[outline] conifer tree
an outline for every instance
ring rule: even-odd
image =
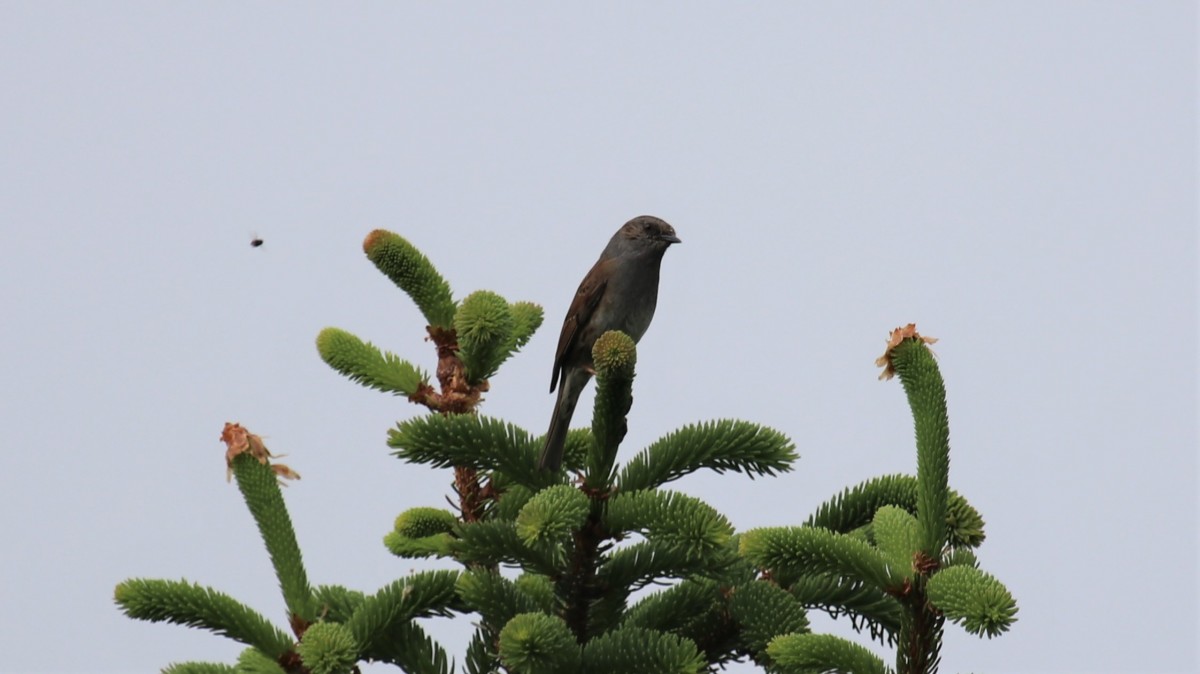
[[[397,557],[445,559],[448,570],[411,574],[368,595],[339,585],[309,585],[278,481],[299,477],[289,467],[273,462],[260,437],[232,423],[225,429],[226,458],[274,564],[289,617],[290,635],[226,594],[184,581],[130,579],[117,586],[116,602],[129,617],[200,627],[248,645],[236,664],[184,663],[165,668],[167,672],[352,672],[363,661],[391,663],[408,672],[448,673],[456,669],[444,649],[426,636],[418,621],[431,616],[468,615],[477,629],[460,663],[463,672],[703,672],[747,658],[774,672],[888,672],[876,656],[846,640],[809,633],[807,609],[850,615],[854,626],[897,646],[897,672],[933,672],[945,617],[989,637],[1009,628],[1016,606],[1002,585],[978,569],[971,550],[983,540],[980,516],[947,486],[948,450],[944,398],[936,365],[915,330],[897,334],[886,355],[887,371],[900,373],[918,422],[918,475],[881,477],[848,490],[825,505],[802,527],[755,530],[739,537],[729,520],[701,500],[667,488],[668,483],[702,469],[769,477],[789,470],[796,457],[794,444],[778,431],[745,421],[723,420],[690,424],[652,443],[622,466],[616,460],[631,403],[637,351],[631,339],[618,331],[604,334],[595,344],[596,392],[591,427],[570,431],[560,473],[536,469],[540,437],[478,411],[490,379],[542,323],[541,307],[480,290],[456,302],[447,283],[427,258],[401,236],[377,229],[363,243],[368,258],[421,308],[436,355],[434,375],[343,330],[327,327],[316,340],[325,363],[352,380],[425,406],[429,413],[402,421],[389,434],[388,444],[402,460],[453,470],[454,511],[417,505],[400,514],[383,542]]]
[[[1000,582],[980,569],[973,550],[984,541],[983,519],[959,494],[949,489],[949,428],[943,380],[928,344],[937,340],[918,334],[914,324],[893,330],[885,353],[876,362],[885,368],[881,380],[899,374],[916,424],[917,476],[891,475],[870,480],[846,490],[823,505],[803,526],[751,530],[740,539],[741,551],[775,584],[787,590],[808,608],[825,610],[835,617],[848,614],[857,630],[865,629],[885,643],[896,647],[895,671],[863,647],[835,636],[798,633],[775,638],[765,650],[776,671],[802,673],[818,671],[873,673],[930,674],[937,671],[943,626],[947,618],[975,635],[994,637],[1008,630],[1016,618],[1016,602]]]

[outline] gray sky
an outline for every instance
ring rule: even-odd
[[[665,257],[658,314],[642,345],[625,456],[684,423],[731,416],[774,426],[794,439],[802,458],[784,478],[692,477],[676,487],[713,504],[741,528],[799,523],[835,492],[879,474],[916,471],[911,420],[898,382],[878,383],[874,364],[890,328],[912,321],[934,337],[950,399],[953,483],[989,523],[980,561],[1019,598],[1021,618],[1011,633],[988,642],[948,628],[944,672],[1180,672],[1197,670],[1197,12],[1192,2],[803,3],[449,6],[436,4],[57,3],[0,1],[0,401],[6,431],[1,436],[0,652],[10,672],[149,672],[175,660],[233,660],[240,647],[202,631],[126,620],[111,603],[112,586],[126,577],[186,578],[224,590],[285,625],[268,559],[235,487],[225,483],[221,424],[242,421],[304,477],[286,493],[312,581],[372,590],[423,565],[389,556],[380,541],[400,510],[442,503],[451,476],[391,459],[383,442],[389,426],[422,410],[348,382],[319,361],[312,341],[323,326],[339,326],[429,368],[434,361],[417,310],[362,257],[361,239],[379,226],[406,235],[437,264],[459,297],[482,287],[545,306],[547,324],[495,380],[483,410],[541,434],[554,401],[546,391],[559,324],[575,287],[618,225],[641,212],[665,217],[685,240]],[[466,623],[430,628],[460,658]]]

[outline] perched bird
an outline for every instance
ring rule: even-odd
[[[554,363],[550,392],[558,388],[558,395],[539,462],[541,470],[558,470],[561,466],[566,435],[580,393],[593,375],[592,349],[597,337],[610,330],[622,331],[637,342],[647,330],[655,312],[662,256],[670,245],[681,242],[670,225],[654,216],[639,216],[624,224],[612,237],[598,260],[582,281],[569,307],[560,335]]]

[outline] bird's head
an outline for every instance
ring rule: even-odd
[[[619,243],[624,248],[659,250],[665,250],[669,245],[681,242],[672,226],[663,220],[653,216],[643,215],[634,218],[624,224],[614,237],[613,243]]]

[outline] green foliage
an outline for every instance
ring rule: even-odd
[[[712,551],[710,555],[701,557],[689,554],[687,550],[666,542],[651,540],[636,543],[614,550],[598,567],[598,576],[614,595],[620,594],[625,596],[648,585],[660,583],[666,580],[698,576],[717,575],[737,559],[723,549]]]
[[[448,556],[453,542],[452,532],[457,525],[457,518],[447,510],[424,507],[408,509],[396,518],[394,530],[386,535],[384,541],[386,547],[394,554],[401,557],[412,558],[435,556]]]
[[[422,384],[428,382],[428,376],[417,367],[389,352],[383,352],[369,342],[364,342],[357,337],[340,329],[330,327],[322,330],[317,337],[316,344],[320,357],[335,370],[356,382],[387,393],[406,396],[414,395]]]
[[[615,533],[639,533],[652,540],[679,551],[689,557],[699,557],[724,546],[733,534],[733,528],[726,518],[698,499],[680,493],[647,490],[630,493],[619,493],[608,502],[607,521],[609,531]]]
[[[881,553],[865,542],[823,529],[808,527],[779,527],[753,530],[742,535],[740,541],[740,552],[758,566],[771,570],[772,574],[792,578],[811,573],[829,573],[847,576],[869,583],[878,589],[886,591],[901,586],[905,577],[902,571],[895,568]]]
[[[856,486],[848,488],[825,503],[804,523],[808,526],[820,527],[841,533],[848,533],[871,522],[880,506],[892,505],[902,508],[915,515],[917,508],[917,477],[899,474],[893,474],[870,479]],[[985,540],[984,523],[980,515],[963,497],[951,490],[949,496],[946,521],[949,532],[949,543],[956,547],[978,547]]]
[[[822,610],[835,619],[846,614],[856,630],[866,629],[872,638],[888,645],[895,645],[895,635],[899,632],[902,613],[902,608],[896,598],[872,584],[834,573],[805,573],[794,580],[783,583],[801,604],[808,608]]]
[[[533,549],[542,551],[560,561],[565,556],[565,546],[570,543],[573,532],[582,527],[591,509],[590,501],[581,491],[567,485],[557,485],[539,492],[529,500],[516,518],[516,532],[524,544]]]
[[[728,614],[728,597],[722,584],[713,579],[694,577],[682,581],[670,588],[650,595],[628,609],[622,624],[663,632],[668,632],[689,639],[706,650],[706,655],[710,662],[720,662],[724,656],[736,647],[736,627]]]
[[[388,446],[396,450],[393,455],[410,462],[444,468],[462,466],[482,471],[493,470],[501,472],[507,479],[536,489],[549,483],[548,477],[536,469],[536,447],[529,433],[509,423],[479,415],[443,415],[432,414],[406,420],[388,433]]]
[[[920,526],[915,518],[904,510],[895,506],[884,506],[877,511],[872,524],[873,536],[876,546],[887,560],[890,566],[910,579],[914,571],[912,566],[915,554],[920,550],[921,540]]]
[[[457,533],[457,540],[453,547],[453,555],[456,560],[468,566],[478,565],[493,566],[504,564],[518,565],[527,570],[545,574],[553,574],[557,568],[557,563],[551,554],[526,546],[517,533],[514,522],[487,520],[461,526]]]
[[[637,359],[636,346],[634,340],[622,332],[613,330],[606,332],[598,337],[593,346],[592,353],[594,365],[598,376],[614,381],[631,382],[634,377],[635,368]]]
[[[545,604],[544,598],[531,594],[517,584],[490,570],[478,569],[461,574],[457,583],[457,592],[468,607],[477,612],[491,625],[504,625],[518,614],[535,612],[541,610]]]
[[[588,458],[592,452],[595,444],[591,428],[577,428],[569,431],[564,445],[564,452],[563,465],[568,471],[583,470]],[[539,437],[539,442],[544,439]]]
[[[235,671],[239,674],[285,674],[283,667],[275,660],[268,657],[257,649],[247,648],[239,654]]]
[[[162,674],[240,674],[238,669],[232,666],[219,663],[191,662],[185,663],[177,663],[169,665],[162,670]],[[269,660],[266,661],[274,665],[275,670],[269,674],[284,674],[282,669],[276,664]]]
[[[993,577],[972,566],[960,565],[944,569],[930,578],[927,589],[930,601],[945,614],[946,618],[960,625],[970,633],[981,636],[994,637],[1008,630],[1016,620],[1017,606],[1015,600],[1004,586]]]
[[[268,464],[260,462],[248,453],[242,453],[234,458],[232,467],[238,485],[266,546],[277,576],[288,611],[307,623],[316,618],[316,606],[303,564],[291,521],[283,501],[277,477]]]
[[[361,592],[336,585],[317,586],[314,590],[314,596],[319,608],[319,613],[323,619],[335,622],[345,622],[362,604],[366,596]]]
[[[511,353],[507,350],[515,345],[515,325],[507,301],[496,293],[481,290],[473,293],[463,300],[454,318],[460,348],[459,355],[464,362],[469,380],[473,383],[487,379],[494,375],[499,366]]]
[[[561,620],[541,613],[525,613],[512,618],[500,632],[499,647],[500,660],[512,671],[533,674],[551,674],[579,669],[580,663],[580,651],[570,631]]]
[[[776,636],[788,634],[809,632],[809,623],[804,606],[792,595],[776,585],[761,581],[742,583],[734,590],[729,603],[729,612],[740,628],[740,639],[742,647],[750,653],[762,653]]]
[[[948,544],[954,547],[970,548],[979,547],[985,539],[984,522],[978,511],[968,504],[966,500],[951,489],[948,494],[946,520]]]
[[[476,413],[497,371],[543,324],[542,308],[481,289],[456,304],[446,283],[426,257],[401,236],[377,229],[363,244],[369,259],[418,304],[437,352],[436,385],[413,364],[339,329],[327,328],[316,339],[323,360],[353,381],[426,405],[434,414],[402,421],[388,435],[388,445],[401,460],[454,470],[455,510],[413,507],[399,515],[383,543],[400,557],[436,557],[462,565],[463,570],[411,574],[369,594],[337,585],[310,586],[276,476],[291,470],[267,463],[261,444],[226,455],[278,576],[294,639],[242,604],[216,591],[184,582],[131,579],[117,586],[116,601],[129,617],[201,627],[249,645],[234,666],[181,662],[168,672],[352,673],[360,660],[387,663],[418,674],[450,674],[455,666],[418,621],[470,610],[479,616],[462,664],[468,674],[563,672],[707,672],[747,658],[771,672],[890,672],[877,657],[851,641],[810,633],[807,610],[822,610],[896,649],[898,673],[932,674],[936,669],[944,619],[980,636],[997,636],[1015,623],[1016,603],[1001,582],[981,571],[973,549],[984,541],[984,521],[963,497],[949,489],[949,429],[944,386],[935,360],[913,325],[894,332],[880,364],[899,375],[912,410],[917,439],[917,474],[872,478],[833,497],[802,526],[765,528],[737,535],[728,519],[697,497],[662,489],[663,485],[702,469],[741,472],[752,478],[788,472],[797,457],[796,446],[781,432],[743,420],[718,420],[687,425],[648,445],[623,467],[616,464],[633,398],[638,353],[632,339],[619,332],[605,333],[593,345],[596,398],[590,428],[568,432],[563,465],[577,476],[538,470],[535,459],[542,439],[512,424]],[[520,567],[515,581],[500,574],[501,566]],[[636,596],[649,585],[671,585],[652,594]]]
[[[367,597],[345,624],[357,643],[361,645],[364,653],[368,654],[384,649],[390,634],[399,624],[416,618],[437,615],[449,615],[445,607],[454,599],[454,589],[458,574],[450,571],[433,571],[416,574],[396,581]]]
[[[608,490],[612,484],[612,473],[618,448],[626,432],[625,420],[632,403],[632,384],[636,362],[636,348],[632,339],[620,331],[609,331],[598,337],[591,352],[596,371],[596,391],[592,427],[593,444],[586,463],[585,488],[595,490]]]
[[[549,613],[553,611],[555,598],[553,586],[549,578],[543,575],[532,573],[523,573],[515,581],[513,586],[531,601],[536,608]]]
[[[965,548],[954,548],[943,557],[942,564],[943,568],[958,566],[968,566],[978,568],[979,564],[978,560],[975,554],[972,550]]]
[[[582,673],[668,674],[666,673],[691,674],[703,671],[706,667],[705,659],[692,642],[674,635],[630,626],[624,626],[593,639],[584,646]]]
[[[313,674],[348,674],[358,659],[358,647],[348,629],[342,625],[331,622],[318,622],[308,627],[297,647],[297,651],[307,670]]]
[[[453,537],[448,534],[438,534],[421,538],[409,538],[393,530],[384,536],[384,546],[394,555],[404,558],[445,557],[450,556],[454,541]]]
[[[533,334],[543,324],[543,311],[541,307],[529,302],[517,302],[509,305],[509,311],[513,321],[513,329],[511,335],[511,343],[506,350],[511,354],[526,345]]]
[[[400,235],[376,229],[364,240],[364,249],[369,259],[416,303],[428,323],[426,331],[437,353],[436,376],[440,391],[434,388],[426,374],[407,361],[385,352],[349,333],[335,328],[325,328],[317,338],[318,351],[325,362],[352,380],[383,391],[403,395],[435,412],[460,414],[472,412],[482,401],[482,394],[491,388],[488,381],[505,361],[526,344],[543,320],[541,307],[528,302],[509,303],[495,292],[481,290],[470,294],[460,304],[454,301],[448,284],[425,256]]]
[[[497,496],[497,501],[493,512],[495,517],[502,520],[514,520],[536,492],[527,486],[516,484],[508,484]],[[493,474],[493,484],[501,482],[504,477]]]
[[[865,648],[846,640],[830,635],[806,634],[792,634],[776,638],[767,649],[768,654],[773,658],[778,671],[788,674],[818,674],[826,672],[838,672],[850,674],[884,674],[890,671],[881,660]]]
[[[278,657],[289,651],[292,645],[291,639],[254,610],[218,591],[185,581],[130,579],[117,585],[114,595],[115,600],[125,614],[131,618],[153,622],[167,622],[201,628],[254,647],[273,657]]]
[[[947,540],[946,528],[949,466],[949,427],[944,385],[934,357],[924,342],[918,339],[904,339],[893,351],[893,363],[906,392],[915,422],[917,446],[917,517],[921,524],[922,550],[931,557],[937,558]]]
[[[934,340],[919,336],[911,325],[893,332],[888,351],[878,362],[886,367],[883,379],[898,373],[909,399],[917,432],[918,476],[891,475],[873,479],[843,492],[826,503],[802,526],[752,530],[739,538],[742,553],[805,607],[823,609],[833,616],[848,615],[855,629],[869,628],[872,637],[897,648],[897,671],[907,674],[931,674],[937,668],[944,616],[963,625],[969,632],[991,636],[1009,628],[1017,605],[999,582],[978,570],[973,549],[984,540],[983,521],[975,510],[948,487],[949,435],[944,386],[934,358],[926,345]],[[796,634],[775,639],[766,651],[781,672],[886,671],[882,662],[860,647],[831,636]]]
[[[791,470],[791,464],[799,458],[791,441],[781,433],[753,423],[735,420],[720,420],[685,426],[660,439],[638,454],[625,466],[618,480],[625,492],[656,487],[702,469],[708,469],[720,473],[727,471],[742,472],[752,477],[759,475],[773,476]]]
[[[481,625],[477,624],[475,632],[467,647],[464,662],[464,669],[467,674],[492,674],[499,671],[501,666],[494,644],[498,637],[493,637],[494,631],[489,625]]]
[[[449,674],[451,668],[443,650],[429,640],[412,619],[446,615],[460,604],[454,592],[457,573],[444,571],[419,574],[392,583],[371,596],[335,584],[309,589],[275,473],[291,472],[281,465],[271,466],[264,457],[255,456],[253,443],[248,451],[232,454],[231,467],[277,571],[289,609],[289,624],[301,637],[298,644],[251,609],[221,593],[183,581],[131,579],[116,586],[115,600],[129,617],[153,621],[163,621],[204,628],[253,646],[242,653],[235,671],[282,673],[281,663],[303,660],[305,671],[320,673],[351,672],[360,658],[399,664],[411,672]],[[441,521],[444,529],[445,518],[427,509],[400,521],[409,531],[430,531],[431,522]],[[172,671],[185,672],[231,671],[227,666],[204,663],[184,663],[172,666]]]
[[[410,243],[399,235],[382,230],[375,230],[364,240],[364,251],[370,261],[402,290],[411,297],[431,327],[448,328],[452,326],[455,308],[449,285],[436,270],[431,262]]]
[[[796,599],[774,584],[755,580],[753,569],[746,563],[736,560],[717,578],[692,576],[665,590],[649,595],[627,610],[623,624],[672,634],[690,640],[699,648],[710,665],[719,666],[749,656],[761,663],[765,656],[763,651],[767,641],[779,634],[808,631],[808,623],[805,609]]]
[[[454,322],[459,348],[458,354],[465,366],[469,382],[475,384],[486,380],[495,375],[501,365],[527,343],[532,334],[542,323],[542,308],[526,301],[510,304],[501,296],[490,291],[479,290],[473,293],[463,300],[455,315]]]
[[[389,634],[387,640],[371,655],[377,660],[396,665],[408,674],[452,674],[454,668],[444,649],[433,641],[415,621],[399,622]]]
[[[457,523],[457,519],[451,512],[441,509],[426,507],[419,507],[409,509],[397,517],[394,527],[396,532],[410,538],[419,538],[452,531]]]
[[[756,425],[733,421],[694,426],[640,460],[650,478],[627,490],[612,470],[629,409],[637,353],[632,340],[620,333],[607,333],[592,351],[596,367],[596,396],[591,433],[575,430],[568,439],[568,465],[581,465],[574,457],[587,456],[581,481],[565,485],[558,476],[534,469],[538,440],[513,425],[477,415],[430,415],[401,422],[388,437],[399,458],[428,465],[476,471],[493,496],[481,518],[461,522],[448,533],[442,524],[413,530],[413,534],[431,533],[433,538],[407,538],[403,552],[413,553],[420,542],[449,537],[448,555],[471,570],[458,578],[457,593],[467,608],[478,612],[483,621],[467,652],[466,671],[491,671],[499,660],[516,671],[556,671],[576,667],[582,643],[587,671],[693,671],[707,663],[729,662],[750,651],[752,642],[761,650],[774,629],[808,629],[802,604],[784,590],[764,584],[737,594],[730,583],[753,582],[753,570],[738,561],[732,525],[711,507],[694,497],[658,489],[656,484],[702,468],[764,474],[786,469],[796,454],[784,435]],[[629,611],[625,602],[640,588],[676,578],[683,583]],[[670,618],[661,608],[681,602],[704,607],[701,614],[715,618],[715,628],[689,613]],[[558,652],[555,640],[535,630],[564,630],[572,649]],[[526,572],[514,583],[495,572],[500,565],[517,565]],[[399,525],[387,538],[390,549],[400,552],[396,539],[407,529]],[[756,635],[751,641],[738,639],[742,623]],[[784,619],[771,618],[775,609],[786,609]],[[660,456],[671,464],[665,469],[657,465]],[[448,551],[431,542],[426,550]],[[743,623],[729,616],[736,610]]]

